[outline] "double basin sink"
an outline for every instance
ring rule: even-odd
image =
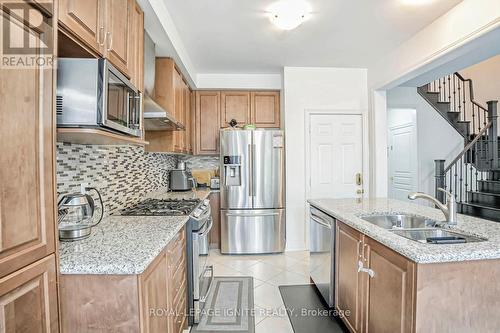
[[[416,241],[424,243],[439,244],[444,244],[465,243],[486,241],[486,239],[466,234],[460,232],[452,231],[442,228],[438,222],[424,217],[404,214],[381,214],[375,215],[362,216],[361,219],[390,231],[397,235]]]

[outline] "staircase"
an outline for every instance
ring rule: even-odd
[[[434,81],[424,86],[418,88],[418,92],[464,139],[464,149],[449,165],[445,165],[445,160],[436,160],[436,192],[436,197],[443,202],[445,195],[437,190],[440,186],[455,195],[458,205],[458,212],[464,214],[475,216],[500,222],[500,139],[498,135],[498,124],[497,101],[489,101],[487,109],[474,100],[473,85],[471,79],[465,79],[458,73],[454,73]]]

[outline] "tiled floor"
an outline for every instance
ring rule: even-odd
[[[254,295],[256,314],[255,320],[256,328],[256,333],[266,332],[279,333],[293,333],[278,287],[280,285],[306,284],[309,283],[308,252],[304,251],[290,252],[274,255],[246,255],[242,256],[230,255],[221,255],[219,250],[211,250],[208,263],[214,266],[214,276],[250,276],[254,277]]]

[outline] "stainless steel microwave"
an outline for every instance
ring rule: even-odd
[[[135,88],[131,82],[105,59],[79,58],[58,58],[56,105],[57,121],[58,127],[71,127],[100,128],[139,137],[142,135],[142,122],[141,118],[142,94]]]

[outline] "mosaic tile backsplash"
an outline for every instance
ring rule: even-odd
[[[143,147],[133,146],[110,146],[80,145],[64,143],[57,143],[57,186],[58,194],[75,193],[80,192],[80,184],[87,183],[92,187],[96,187],[100,192],[104,201],[106,214],[113,214],[125,207],[135,203],[146,193],[163,188],[168,188],[168,179],[169,171],[177,166],[178,156],[158,153],[146,153]]]
[[[188,169],[215,169],[219,168],[219,157],[211,156],[184,156],[179,158],[186,162],[186,165]]]

